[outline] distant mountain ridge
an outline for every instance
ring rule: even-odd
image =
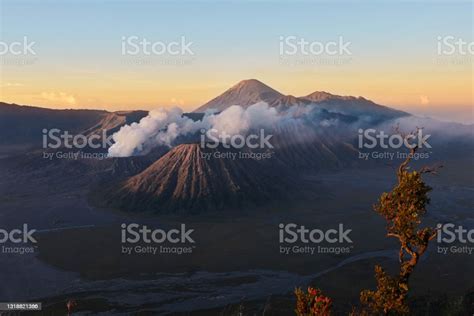
[[[284,111],[296,106],[314,106],[326,112],[330,115],[337,114],[349,121],[355,118],[366,120],[374,123],[410,115],[408,113],[377,104],[363,97],[341,96],[322,91],[317,91],[302,97],[298,97],[290,95],[285,95],[256,79],[250,79],[241,81],[220,95],[214,98],[191,113],[184,114],[196,121],[202,117],[202,113],[210,109],[219,112],[233,105],[238,105],[245,108],[259,102],[265,102],[270,106]],[[74,109],[61,110],[4,103],[0,102],[0,144],[24,144],[41,146],[42,129],[57,128],[71,132],[89,135],[105,129],[110,133],[116,132],[123,125],[137,122],[148,114],[148,111],[124,111],[110,112],[103,110],[94,110]]]
[[[341,96],[322,91],[317,91],[305,96],[297,97],[290,95],[285,95],[272,88],[256,79],[250,79],[241,81],[213,99],[193,111],[197,113],[209,110],[214,110],[220,112],[233,105],[239,105],[245,108],[258,102],[266,102],[270,106],[285,110],[292,106],[313,104],[324,109],[350,115],[378,115],[382,119],[390,119],[410,115],[408,113],[377,104],[372,101],[362,97],[346,96]]]
[[[97,133],[101,134],[101,130],[107,130],[109,134],[117,131],[121,126],[138,121],[147,115],[148,111],[124,111],[110,112],[103,110],[67,109],[61,110],[13,104],[0,102],[0,144],[28,144],[36,147],[41,146],[42,142],[43,129],[51,129],[55,128],[72,133],[80,133],[86,135]]]

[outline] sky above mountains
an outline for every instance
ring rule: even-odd
[[[473,3],[469,1],[337,1],[333,2],[323,1],[184,1],[19,1],[3,0],[0,4],[0,101],[59,108],[152,109],[161,106],[177,105],[187,110],[193,110],[221,93],[242,79],[257,78],[282,93],[299,96],[318,91],[327,91],[336,94],[362,96],[379,103],[414,113],[472,123],[473,87],[473,54],[468,45],[473,43]],[[18,48],[29,44],[31,49],[18,54]]]

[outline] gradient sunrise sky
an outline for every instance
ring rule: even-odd
[[[439,38],[451,37],[473,43],[473,1],[183,1],[36,1],[0,0],[0,41],[7,44],[27,38],[33,45],[36,55],[13,55],[8,52],[0,56],[0,101],[56,108],[88,108],[114,110],[133,109],[151,109],[161,106],[179,105],[187,111],[196,108],[243,79],[256,78],[283,93],[301,96],[316,91],[326,91],[337,94],[363,96],[379,103],[418,114],[465,122],[473,122],[473,55],[469,50],[465,56],[458,49],[451,55],[438,55]],[[168,43],[185,37],[195,55],[173,56],[168,55],[138,56],[124,55],[122,51],[123,39],[131,36]],[[343,38],[349,44],[351,55],[280,55],[281,39],[290,37],[325,43]]]

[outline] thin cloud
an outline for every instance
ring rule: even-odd
[[[53,102],[66,104],[71,105],[75,105],[76,103],[76,99],[73,95],[65,93],[66,92],[41,92],[41,97],[45,100]]]
[[[24,86],[24,85],[20,83],[15,83],[7,82],[3,84],[0,84],[0,87],[20,87]]]
[[[424,95],[421,95],[419,96],[420,102],[422,105],[426,105],[430,104],[430,100],[429,100],[428,96]]]

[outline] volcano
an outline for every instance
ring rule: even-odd
[[[261,160],[238,158],[239,152],[221,148],[217,149],[201,148],[200,144],[182,144],[175,147],[142,172],[130,178],[109,192],[106,199],[108,205],[128,211],[142,212],[165,213],[184,211],[194,213],[213,210],[230,209],[234,208],[239,209],[246,206],[254,206],[285,195],[291,191],[293,184],[289,173],[282,167],[278,168],[278,173],[274,172],[275,166],[265,163]]]
[[[259,102],[264,102],[271,103],[284,96],[284,95],[261,82],[255,79],[250,79],[241,81],[226,91],[222,94],[211,100],[194,111],[195,112],[204,112],[211,109],[219,111],[225,110],[228,107],[234,105],[239,105],[245,108]]]
[[[302,107],[311,105],[330,112],[335,113],[362,118],[364,121],[368,120],[374,123],[380,123],[382,121],[411,115],[408,113],[390,108],[376,103],[363,97],[347,96],[337,95],[322,91],[317,91],[305,96],[297,97],[290,95],[285,95],[279,92],[258,80],[254,79],[250,79],[241,81],[226,91],[195,110],[194,113],[202,113],[208,110],[212,110],[220,112],[233,105],[239,105],[245,108],[259,102],[265,102],[270,106],[285,111],[292,107],[298,106]]]

